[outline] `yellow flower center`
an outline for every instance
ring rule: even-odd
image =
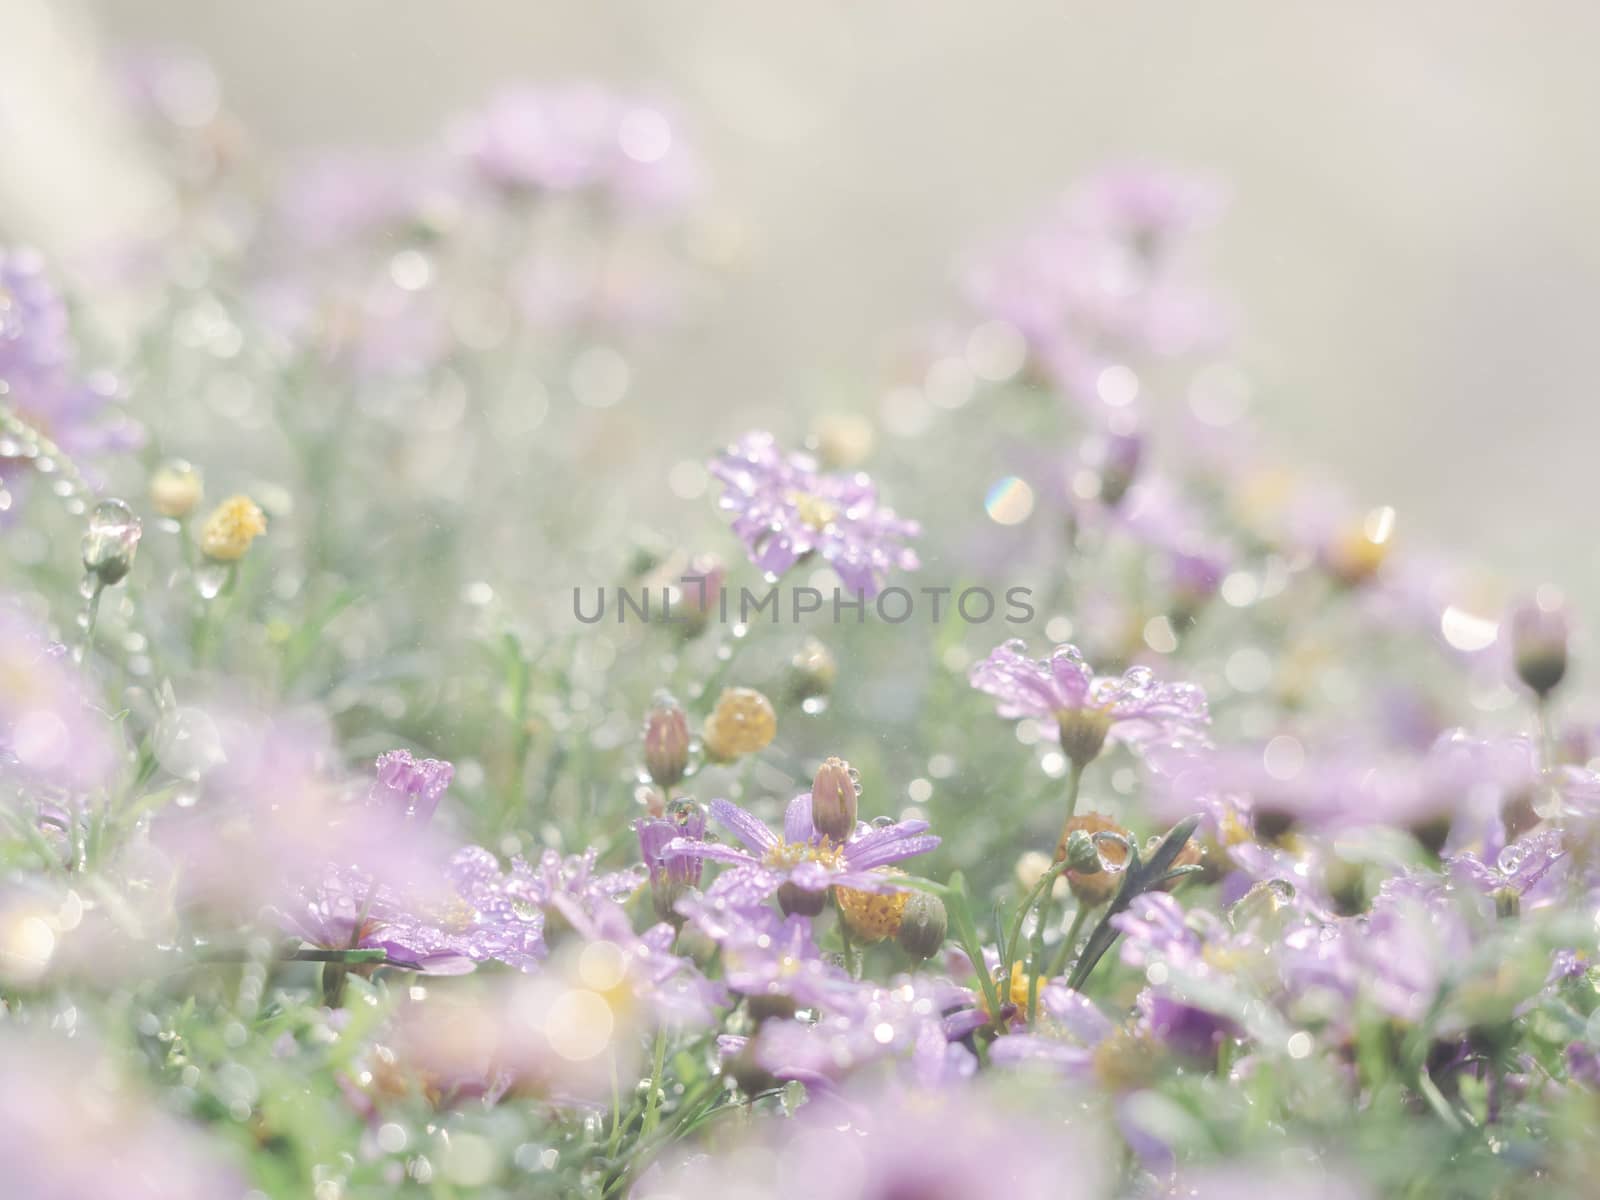
[[[796,490],[789,492],[786,498],[795,508],[802,521],[814,530],[821,531],[836,520],[839,514],[837,506],[813,494]]]
[[[763,860],[765,865],[781,870],[791,868],[807,861],[817,862],[832,870],[842,870],[845,865],[843,845],[837,845],[825,838],[818,844],[802,842],[794,843],[781,840],[766,853]]]
[[[898,934],[910,894],[902,890],[885,893],[876,893],[836,886],[835,897],[841,916],[854,936],[865,942],[879,942]],[[882,868],[882,874],[904,874],[892,868]]]

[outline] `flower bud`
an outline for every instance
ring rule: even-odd
[[[898,935],[911,892],[900,890],[883,893],[871,892],[839,886],[834,889],[836,903],[842,920],[856,939],[866,943],[876,943]],[[887,867],[885,873],[903,874]]]
[[[831,414],[823,416],[817,423],[811,441],[823,465],[830,470],[846,470],[856,468],[871,455],[875,438],[874,430],[870,421],[858,414]]]
[[[1111,719],[1108,713],[1096,708],[1064,709],[1055,714],[1060,744],[1069,761],[1081,769],[1094,760],[1102,750],[1111,725]]]
[[[141,524],[126,503],[116,499],[101,501],[91,511],[81,545],[83,565],[99,586],[115,585],[125,578],[132,567],[142,531]]]
[[[814,708],[808,703],[830,694],[837,676],[837,663],[833,654],[824,643],[815,638],[808,638],[791,660],[787,691],[792,700],[806,706],[809,712]]]
[[[1136,432],[1110,432],[1091,444],[1086,455],[1089,464],[1096,469],[1100,482],[1099,498],[1107,507],[1116,507],[1126,495],[1137,476],[1144,452],[1144,438]]]
[[[785,915],[801,915],[814,917],[820,914],[826,906],[827,890],[811,891],[800,887],[792,882],[785,882],[778,887],[777,896],[780,908]]]
[[[236,495],[224,501],[208,516],[201,529],[200,540],[202,552],[211,560],[223,562],[235,562],[242,558],[254,540],[267,531],[266,519],[260,508],[248,496]]]
[[[832,756],[824,761],[815,774],[812,792],[812,821],[817,832],[837,844],[843,844],[856,829],[859,791],[858,777],[844,760]]]
[[[1099,853],[1091,836],[1081,828],[1075,828],[1067,835],[1065,857],[1069,869],[1085,874],[1093,874],[1101,871],[1102,867]]]
[[[1533,598],[1517,607],[1511,617],[1511,645],[1516,674],[1542,700],[1561,683],[1567,671],[1569,628],[1564,602],[1553,588],[1540,588]]]
[[[202,480],[197,470],[186,461],[174,459],[162,464],[151,477],[149,489],[152,506],[163,516],[175,519],[187,517],[196,507],[202,495]]]
[[[1392,546],[1392,536],[1396,511],[1390,507],[1379,507],[1367,513],[1359,525],[1341,529],[1325,542],[1320,553],[1324,566],[1340,582],[1353,587],[1366,582],[1376,575],[1386,559]]]
[[[1068,857],[1074,850],[1074,833],[1083,833],[1095,851],[1094,870],[1076,870],[1069,865],[1066,875],[1070,889],[1081,904],[1091,907],[1097,906],[1111,899],[1121,885],[1121,866],[1126,863],[1128,852],[1124,847],[1109,839],[1095,839],[1094,834],[1112,833],[1132,841],[1131,833],[1103,814],[1091,812],[1073,816],[1066,823],[1055,854],[1058,861]],[[1077,854],[1082,855],[1080,842]]]
[[[671,697],[663,695],[658,697],[646,719],[643,735],[645,765],[651,779],[661,788],[670,788],[682,780],[687,771],[690,739],[686,713]]]
[[[718,761],[727,762],[763,749],[771,743],[776,732],[776,714],[769,700],[759,691],[743,687],[724,689],[704,727],[703,742],[707,752]]]
[[[1227,569],[1225,561],[1220,555],[1203,551],[1191,552],[1179,551],[1173,553],[1169,564],[1171,596],[1168,615],[1176,623],[1185,624],[1193,619],[1216,595]]]
[[[699,555],[690,559],[673,586],[675,593],[671,606],[674,617],[686,634],[692,636],[702,632],[711,619],[720,610],[722,593],[726,578],[726,568],[721,560],[711,555]]]
[[[896,937],[899,946],[915,959],[923,960],[931,958],[942,949],[947,936],[948,920],[946,909],[941,899],[932,893],[914,891],[907,894]]]

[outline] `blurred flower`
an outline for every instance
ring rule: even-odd
[[[1569,623],[1563,602],[1552,590],[1547,588],[1515,607],[1510,618],[1511,646],[1516,673],[1523,683],[1542,699],[1557,687],[1566,675],[1568,662]]]
[[[200,541],[202,552],[211,559],[223,562],[235,562],[242,558],[254,540],[267,531],[266,518],[259,507],[247,496],[235,495],[224,501],[208,516],[200,531]]]
[[[0,248],[0,403],[12,409],[30,426],[74,459],[137,446],[141,435],[137,427],[107,408],[112,389],[105,376],[91,376],[86,383],[75,371],[75,351],[66,303],[47,278],[43,258],[31,250]],[[0,468],[21,451],[0,449]]]
[[[105,783],[115,766],[117,753],[110,720],[97,709],[87,677],[73,664],[64,646],[49,642],[44,632],[5,597],[0,595],[0,768],[37,787],[86,791]]]
[[[181,460],[168,460],[151,475],[149,489],[152,505],[160,515],[174,519],[186,518],[197,506],[203,491],[201,476],[193,466]]]
[[[726,762],[761,750],[771,743],[776,732],[776,715],[770,702],[763,694],[752,688],[725,688],[705,724],[702,741],[707,752],[714,760]]]
[[[808,454],[782,454],[771,433],[749,433],[709,464],[710,473],[725,485],[719,506],[734,515],[733,528],[746,546],[752,562],[773,579],[814,553],[831,566],[847,589],[871,597],[878,593],[891,569],[915,570],[919,560],[904,541],[920,534],[920,527],[879,505],[876,488],[865,474],[833,475],[820,473],[816,463]]]
[[[577,83],[552,87],[525,86],[505,89],[480,111],[458,122],[450,146],[490,184],[517,192],[590,195],[594,200],[640,210],[672,212],[693,195],[699,167],[663,112],[593,84]]]
[[[1030,660],[1023,642],[1013,639],[996,648],[989,657],[970,668],[969,680],[973,687],[999,699],[998,713],[1005,718],[1029,717],[1056,731],[1069,758],[1080,767],[1097,757],[1107,738],[1136,745],[1159,739],[1171,739],[1198,733],[1210,721],[1204,694],[1198,686],[1189,683],[1165,684],[1157,682],[1148,667],[1131,667],[1120,679],[1095,676],[1076,646],[1059,645],[1048,660]]]
[[[951,1089],[855,1093],[807,1106],[791,1125],[787,1122],[772,1131],[769,1144],[698,1157],[673,1170],[652,1170],[634,1189],[635,1200],[657,1200],[694,1195],[730,1195],[771,1200],[792,1195],[792,1164],[803,1159],[807,1188],[836,1200],[891,1200],[908,1197],[1004,1195],[1009,1200],[1073,1200],[1103,1195],[1108,1175],[1101,1139],[1091,1123],[1057,1121],[1027,1107],[1025,1100],[997,1089]]]
[[[113,1196],[123,1200],[240,1200],[248,1194],[244,1177],[194,1128],[165,1113],[157,1102],[120,1082],[103,1050],[83,1042],[10,1030],[0,1041],[0,1153],[8,1164],[6,1190],[21,1200],[101,1200]]]

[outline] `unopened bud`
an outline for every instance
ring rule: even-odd
[[[1532,599],[1518,606],[1511,616],[1511,641],[1515,669],[1520,680],[1542,699],[1561,683],[1567,671],[1569,628],[1564,602],[1553,588],[1540,588]]]
[[[812,792],[812,818],[814,827],[818,833],[841,846],[854,831],[857,823],[859,790],[858,777],[844,760],[831,756],[824,761],[815,774]]]
[[[948,929],[948,919],[945,906],[939,897],[929,892],[915,891],[908,894],[896,936],[897,944],[916,960],[930,959],[941,950],[945,942]]]
[[[1065,855],[1065,860],[1069,869],[1085,874],[1093,874],[1103,870],[1099,854],[1090,835],[1083,828],[1075,828],[1067,835]]]
[[[1069,862],[1066,875],[1070,889],[1081,904],[1092,907],[1108,901],[1121,885],[1121,867],[1127,860],[1128,849],[1109,838],[1095,838],[1096,833],[1114,834],[1131,842],[1131,833],[1101,813],[1090,812],[1071,817],[1066,824],[1056,850],[1056,859],[1060,861],[1074,852],[1074,833],[1082,833],[1094,852],[1094,870],[1074,870]],[[1080,841],[1077,853],[1082,854]]]
[[[202,495],[202,480],[197,470],[187,462],[174,459],[162,464],[151,477],[149,489],[152,506],[163,516],[175,519],[187,517],[196,507]]]
[[[700,633],[720,609],[726,577],[726,568],[721,560],[711,555],[698,555],[691,558],[673,585],[676,595],[672,603],[672,612],[681,629],[690,636]]]
[[[820,419],[810,440],[824,466],[835,471],[856,468],[870,456],[875,438],[873,426],[866,418],[856,414],[829,414]]]
[[[1099,499],[1109,507],[1116,507],[1124,497],[1137,477],[1144,452],[1144,438],[1136,432],[1113,432],[1105,435],[1090,446],[1086,456],[1090,464],[1097,471],[1100,482]]]
[[[116,498],[98,503],[90,513],[81,548],[83,565],[99,586],[114,586],[127,576],[132,567],[142,531],[141,524],[127,504]]]
[[[1079,768],[1086,766],[1100,754],[1111,726],[1111,719],[1108,713],[1094,708],[1060,710],[1055,715],[1058,726],[1060,744],[1069,761]]]
[[[837,676],[837,663],[833,654],[824,643],[815,638],[808,638],[791,660],[787,691],[793,700],[802,704],[829,695]]]
[[[256,538],[266,533],[267,523],[263,511],[246,495],[235,495],[224,501],[207,517],[200,534],[201,551],[210,559],[223,562],[235,562],[242,558]]]
[[[703,729],[703,743],[707,752],[715,759],[725,762],[759,751],[771,743],[776,732],[776,714],[769,700],[759,691],[743,687],[724,690]]]
[[[673,699],[663,695],[657,699],[646,719],[643,736],[645,765],[651,779],[661,788],[670,788],[683,779],[688,767],[690,738],[686,713]]]

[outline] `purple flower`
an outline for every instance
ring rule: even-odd
[[[569,902],[574,903],[580,911],[590,911],[608,903],[619,903],[634,894],[645,883],[648,873],[645,867],[633,867],[615,872],[597,873],[598,849],[591,847],[583,853],[564,857],[554,850],[544,850],[536,865],[519,856],[513,859],[510,884],[515,895],[544,909],[548,915],[553,907],[564,913]]]
[[[1093,1121],[1056,1119],[1019,1104],[1007,1092],[980,1086],[931,1089],[901,1085],[864,1093],[847,1093],[806,1105],[794,1118],[768,1126],[768,1142],[695,1157],[673,1170],[653,1169],[633,1189],[638,1200],[662,1200],[669,1196],[796,1196],[797,1171],[803,1171],[805,1193],[848,1200],[903,1200],[907,1198],[1004,1196],[1014,1200],[1074,1200],[1107,1194],[1108,1179],[1106,1145]]]
[[[1024,642],[1013,639],[996,648],[989,657],[970,668],[970,685],[999,699],[998,714],[1007,718],[1031,718],[1056,731],[1070,759],[1081,766],[1096,757],[1107,738],[1135,745],[1199,734],[1209,720],[1205,695],[1198,686],[1186,683],[1168,684],[1157,682],[1148,667],[1132,667],[1120,679],[1095,675],[1076,646],[1059,645],[1048,660],[1028,659]]]
[[[1490,863],[1471,851],[1451,857],[1445,862],[1451,878],[1503,903],[1514,900],[1519,908],[1529,904],[1557,902],[1561,884],[1565,882],[1565,869],[1570,865],[1563,833],[1557,829],[1540,829],[1504,846]]]
[[[703,857],[693,854],[680,854],[670,858],[663,856],[667,846],[678,837],[700,842],[704,837],[707,819],[704,807],[691,801],[674,803],[666,817],[641,819],[634,822],[642,857],[647,868],[657,917],[671,922],[677,919],[677,900],[689,890],[699,886],[703,872]]]
[[[71,456],[91,455],[138,444],[138,429],[124,419],[108,415],[106,409],[113,388],[102,375],[84,383],[74,368],[75,352],[65,302],[46,277],[42,257],[29,250],[0,248],[0,401]],[[0,475],[8,474],[9,459],[18,455],[18,450],[0,450]]]
[[[920,533],[918,523],[897,517],[891,510],[880,505],[875,486],[864,473],[823,474],[808,454],[783,454],[770,433],[751,432],[709,464],[710,473],[725,485],[719,506],[734,515],[733,529],[745,544],[752,562],[773,579],[814,553],[830,565],[847,588],[870,597],[878,593],[891,569],[914,570],[919,564],[916,554],[904,542]]]
[[[369,792],[368,803],[408,822],[428,824],[454,775],[454,768],[450,763],[433,759],[415,760],[407,750],[399,749],[380,755],[376,765],[376,777]]]
[[[588,194],[638,210],[677,211],[697,188],[698,165],[662,110],[592,84],[579,83],[545,88],[519,87],[504,90],[483,109],[457,124],[451,148],[488,183],[510,191],[567,194]]]
[[[793,1020],[764,1022],[755,1039],[755,1059],[778,1079],[796,1079],[816,1087],[835,1082],[872,1064],[891,1059],[903,1060],[914,1076],[931,1085],[969,1077],[976,1071],[976,1059],[959,1041],[969,1030],[956,1014],[973,1011],[974,999],[969,991],[938,977],[904,976],[885,987],[866,984],[836,990],[828,1007],[812,1022]]]
[[[110,722],[95,708],[93,695],[84,675],[72,664],[64,646],[51,643],[42,630],[4,597],[0,597],[0,774],[13,775],[41,788],[85,791],[104,783],[116,764],[116,750]]]
[[[466,847],[453,854],[439,877],[425,884],[412,880],[403,888],[375,882],[358,872],[331,869],[299,909],[287,914],[287,925],[312,945],[327,949],[384,949],[390,963],[434,974],[461,974],[482,962],[500,961],[524,971],[531,970],[544,955],[542,911],[517,895],[493,855],[480,847]]]
[[[586,908],[574,897],[565,893],[554,896],[552,904],[565,918],[579,937],[608,958],[614,956],[620,975],[608,981],[611,972],[603,961],[591,971],[584,971],[580,954],[580,971],[591,987],[628,987],[639,1004],[647,1008],[663,1025],[678,1026],[709,1024],[726,997],[723,987],[705,978],[690,960],[672,952],[676,932],[671,924],[662,921],[638,935],[623,907],[609,900],[599,899]]]
[[[714,895],[749,905],[759,904],[776,892],[791,911],[807,911],[807,897],[814,898],[818,911],[828,889],[837,884],[854,890],[878,893],[900,890],[901,886],[878,868],[936,849],[940,838],[924,833],[929,824],[918,819],[879,826],[863,824],[841,845],[818,834],[811,819],[811,795],[805,792],[789,802],[781,837],[749,812],[722,798],[711,802],[711,816],[747,848],[679,838],[665,848],[663,857],[696,856],[732,865],[735,869],[721,875],[711,891]]]

